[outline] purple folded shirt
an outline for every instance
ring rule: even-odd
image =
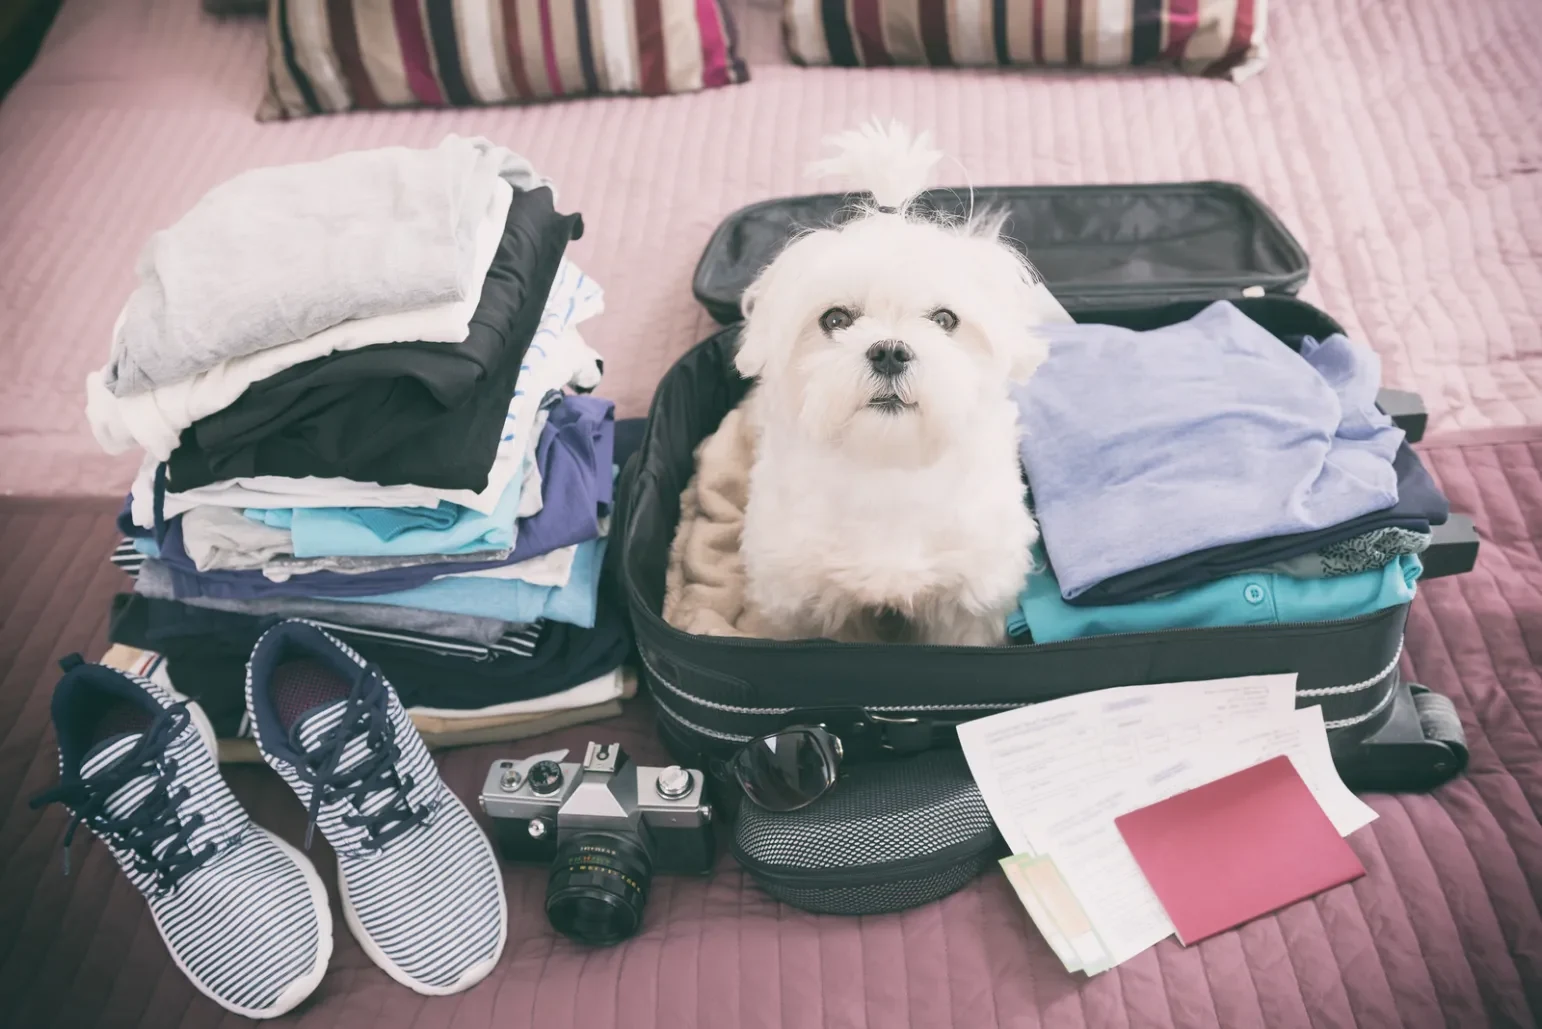
[[[599,518],[608,512],[613,499],[613,468],[615,431],[613,402],[590,396],[566,396],[550,412],[536,449],[536,460],[542,476],[543,508],[536,514],[520,521],[510,563],[536,557],[560,548],[599,538]]]

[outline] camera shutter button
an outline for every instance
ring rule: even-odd
[[[661,797],[667,800],[680,800],[692,792],[693,780],[690,772],[678,766],[672,765],[660,770],[656,783],[656,790]]]

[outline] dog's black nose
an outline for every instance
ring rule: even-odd
[[[914,356],[910,348],[903,342],[892,340],[885,340],[874,344],[866,351],[866,356],[874,372],[886,378],[896,378],[904,372],[908,363]]]

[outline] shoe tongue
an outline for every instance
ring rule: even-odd
[[[328,744],[330,738],[348,712],[347,689],[333,689],[329,682],[325,692],[310,689],[308,698],[303,690],[296,699],[319,701],[302,709],[299,715],[289,722],[288,743],[300,753],[311,754]],[[385,692],[370,688],[372,684],[366,683],[360,699],[365,708],[384,706]],[[362,737],[357,727],[356,718],[350,716],[351,730]]]
[[[80,767],[81,778],[87,782],[109,771],[135,748],[142,736],[138,731],[108,737],[92,747],[83,758]],[[156,775],[153,769],[147,769],[144,773],[133,777],[113,791],[107,802],[106,815],[115,818],[124,817],[139,804],[155,785]]]
[[[347,711],[347,700],[339,699],[312,707],[303,713],[290,729],[290,743],[297,750],[308,755],[315,755],[318,750],[329,747],[332,739]],[[342,756],[335,767],[336,772],[346,772],[368,757],[370,752],[368,735],[355,718],[349,717],[351,734],[343,746]]]
[[[81,761],[80,772],[82,778],[89,779],[107,770],[116,764],[134,748],[141,738],[142,734],[138,732],[129,732],[110,736],[93,745],[86,753]]]
[[[314,706],[303,712],[290,728],[289,739],[292,746],[302,753],[310,753],[322,746],[338,726],[348,704],[345,699],[339,699]]]
[[[290,744],[299,751],[313,756],[319,749],[330,746],[332,738],[346,712],[347,700],[338,700],[313,707],[306,711],[294,724],[290,732]],[[342,754],[334,769],[335,773],[346,773],[372,757],[368,733],[350,719],[354,726],[353,733],[343,745]],[[377,811],[387,804],[397,792],[396,783],[385,783],[355,803],[360,812],[367,813]]]

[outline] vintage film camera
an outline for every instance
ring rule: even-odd
[[[703,772],[674,766],[659,768],[635,765],[616,743],[589,743],[582,764],[540,760],[524,768],[519,761],[494,761],[479,798],[505,859],[515,862],[550,862],[546,909],[552,927],[572,938],[590,944],[613,944],[630,936],[639,928],[652,874],[705,874],[711,870],[715,854],[712,811],[704,793]]]

